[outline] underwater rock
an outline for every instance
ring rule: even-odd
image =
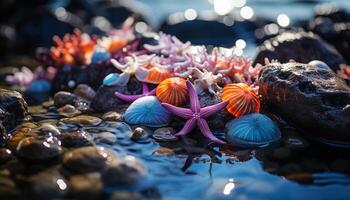
[[[144,128],[138,127],[136,128],[135,128],[130,137],[132,139],[130,140],[136,141],[143,140],[147,139],[149,135],[148,135],[147,131]]]
[[[59,156],[62,152],[63,151],[61,145],[60,141],[57,138],[53,137],[46,138],[40,137],[29,137],[20,141],[17,146],[16,155],[25,160],[32,161],[45,161],[50,160]]]
[[[0,199],[20,199],[20,192],[16,186],[16,184],[10,177],[6,176],[4,176],[0,175]]]
[[[95,126],[99,125],[102,121],[100,118],[86,115],[81,115],[74,117],[70,118],[66,118],[62,119],[62,122],[66,123],[70,123],[83,125],[90,126]]]
[[[245,115],[235,119],[231,120],[226,126],[227,131],[226,138],[231,144],[237,145],[243,147],[260,147],[265,146],[277,141],[281,138],[281,133],[278,127],[271,119],[264,115],[259,113],[253,113],[251,114]]]
[[[73,131],[75,132],[64,133],[61,135],[60,135],[59,139],[61,140],[62,146],[66,147],[67,148],[75,148],[79,147],[92,146],[93,144],[92,139],[90,135],[83,131]]]
[[[69,195],[67,195],[77,199],[88,199],[86,200],[93,199],[98,199],[102,192],[103,188],[103,184],[101,180],[101,176],[99,173],[93,172],[95,173],[89,173],[74,175],[70,177],[69,184],[70,186]]]
[[[73,117],[77,115],[81,114],[81,112],[73,106],[69,104],[66,104],[66,105],[56,110],[60,113],[59,114],[65,117]]]
[[[121,121],[122,119],[122,115],[116,112],[112,111],[110,112],[108,112],[103,115],[102,118],[105,121]]]
[[[60,135],[61,135],[61,133],[59,129],[55,126],[48,123],[46,123],[42,124],[39,128],[38,126],[37,131],[36,133],[39,135],[48,137],[52,136],[56,137]]]
[[[134,184],[143,180],[147,173],[146,168],[139,160],[132,156],[126,156],[126,157],[117,161],[110,166],[106,168],[104,172],[102,174],[102,179],[104,183],[107,187],[111,187],[121,185],[130,184]]]
[[[79,84],[76,88],[73,93],[77,96],[87,100],[90,101],[95,97],[96,93],[91,87],[85,84]]]
[[[121,86],[106,86],[102,85],[98,90],[96,95],[94,99],[92,100],[91,107],[97,111],[102,112],[110,111],[113,110],[118,111],[120,105],[124,104],[124,102],[117,98],[114,93],[117,91],[120,92],[125,92],[126,88]]]
[[[338,142],[350,142],[350,89],[342,79],[329,69],[325,68],[320,68],[311,65],[296,63],[289,63],[285,64],[275,63],[267,66],[259,75],[259,92],[262,97],[263,104],[267,104],[268,108],[276,112],[288,122],[295,125],[296,128],[307,131],[308,136],[315,137]]]
[[[259,47],[260,51],[256,57],[253,66],[257,63],[265,63],[265,58],[272,59],[276,59],[280,62],[284,63],[290,61],[291,59],[297,62],[307,63],[313,60],[320,60],[324,62],[329,66],[335,71],[339,70],[339,66],[345,62],[342,56],[338,53],[336,49],[321,39],[316,35],[310,32],[296,31],[287,31],[282,33],[271,39],[267,40]]]
[[[65,167],[71,170],[78,172],[86,173],[87,172],[91,172],[102,171],[102,170],[113,162],[117,160],[116,156],[111,152],[105,150],[103,147],[92,146],[90,147],[83,147],[71,150],[71,151],[65,153],[63,159],[63,163]]]
[[[16,127],[20,122],[22,122],[26,114],[28,109],[27,104],[23,98],[21,94],[15,91],[11,91],[3,89],[0,89],[0,123],[3,126],[2,131],[9,131]],[[5,141],[3,140],[8,138],[7,137],[5,133],[1,134],[0,141],[0,145],[2,145]]]
[[[112,134],[114,133],[108,132],[101,132],[96,135],[96,142],[104,143],[107,144],[112,145],[116,143],[117,139],[116,135]]]
[[[153,138],[158,141],[162,142],[166,142],[175,141],[179,139],[175,136],[175,131],[172,127],[165,127],[157,129],[156,129],[152,135]]]
[[[124,115],[124,121],[130,124],[141,125],[152,127],[160,127],[168,124],[168,123],[170,119],[170,114],[161,104],[157,97],[153,96],[147,96],[140,98],[135,101],[129,106]]]
[[[67,104],[74,105],[77,98],[74,94],[70,93],[71,92],[59,91],[61,92],[57,92],[54,96],[54,105],[59,108],[60,107],[67,105]]]
[[[6,148],[0,148],[0,164],[3,164],[7,162],[13,158],[13,154],[11,150]]]

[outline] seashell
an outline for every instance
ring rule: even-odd
[[[104,78],[103,83],[103,85],[107,86],[111,86],[120,85],[121,83],[120,74],[116,73],[112,73],[108,75]]]
[[[323,69],[330,69],[329,66],[325,63],[319,60],[313,60],[309,62],[308,65]]]
[[[135,101],[129,106],[124,115],[124,119],[126,123],[132,124],[143,125],[151,127],[158,127],[165,126],[169,121],[170,117],[170,113],[163,107],[158,99],[154,96],[147,96],[140,98]]]
[[[176,77],[172,77],[174,78],[169,78],[161,82],[158,86],[156,90],[156,95],[160,101],[164,103],[168,103],[177,106],[179,106],[183,104],[187,101],[189,95],[188,92],[186,85],[186,80],[182,78]]]
[[[94,64],[98,64],[108,60],[111,58],[111,54],[107,51],[103,49],[98,49],[96,50],[95,50],[92,56],[91,61]]]
[[[172,76],[169,70],[164,68],[156,67],[154,67],[149,70],[146,80],[144,81],[146,82],[156,84],[158,84],[168,78],[172,77]]]
[[[281,133],[277,125],[268,117],[262,114],[258,113],[252,113],[232,120],[226,124],[227,133],[226,138],[229,142],[235,145],[243,147],[260,147],[268,145],[280,139],[281,137]]]
[[[231,83],[233,84],[228,84],[223,88],[221,96],[222,101],[229,101],[229,102],[226,108],[227,108],[228,112],[230,113],[236,117],[247,114],[260,111],[260,100],[259,98],[251,87],[244,83]]]

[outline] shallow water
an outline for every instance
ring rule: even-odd
[[[44,121],[55,124],[63,131],[83,130],[95,137],[103,131],[109,131],[117,136],[117,144],[111,145],[100,143],[95,140],[96,144],[111,149],[119,155],[132,155],[140,159],[146,166],[148,170],[147,178],[138,186],[122,188],[130,191],[151,190],[149,198],[153,199],[159,196],[165,199],[287,199],[350,199],[350,153],[348,149],[341,149],[322,145],[316,142],[304,139],[291,127],[282,128],[283,138],[279,143],[269,148],[252,150],[242,149],[226,145],[221,147],[206,143],[198,144],[192,138],[184,138],[180,141],[175,142],[159,143],[150,137],[136,142],[130,139],[130,132],[120,129],[121,122],[104,122],[97,126],[84,126],[57,122],[59,116],[52,106],[46,114],[32,114],[34,121],[40,122]],[[105,188],[106,194],[118,189]],[[51,120],[44,120],[50,118]]]

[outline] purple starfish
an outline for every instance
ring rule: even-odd
[[[142,94],[134,95],[128,95],[117,92],[115,92],[115,96],[120,99],[126,102],[132,102],[142,97],[147,96],[151,96],[155,95],[156,91],[156,88],[150,91],[149,90],[147,83],[142,82]]]
[[[174,114],[182,118],[187,119],[187,121],[181,131],[176,134],[176,136],[182,136],[187,134],[193,130],[197,124],[203,135],[211,140],[221,144],[225,144],[225,142],[215,137],[210,130],[208,125],[205,119],[206,118],[214,114],[223,109],[227,105],[227,101],[223,102],[213,105],[202,108],[200,107],[200,103],[196,92],[192,83],[187,80],[186,82],[187,88],[189,92],[190,102],[190,109],[178,107],[165,103],[161,103],[165,108]]]

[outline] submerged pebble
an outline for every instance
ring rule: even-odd
[[[0,164],[3,164],[7,162],[13,158],[13,155],[11,150],[6,148],[0,148]]]
[[[110,112],[105,113],[102,117],[103,120],[108,121],[121,121],[122,117],[122,115],[116,112],[112,111]]]
[[[96,142],[99,142],[107,144],[112,145],[116,143],[117,139],[116,135],[112,134],[114,133],[108,132],[103,132],[96,134],[95,139],[96,137]]]
[[[174,135],[176,133],[174,129],[170,127],[166,127],[162,128],[156,129],[152,135],[152,137],[156,140],[160,142],[166,142],[175,141],[179,139]]]
[[[77,98],[74,94],[68,92],[62,91],[58,92],[54,95],[54,103],[56,107],[61,107],[68,104],[73,105],[74,105],[75,102]]]
[[[80,114],[82,113],[73,106],[69,104],[68,104],[56,110],[60,113],[59,114],[65,117],[72,117]]]
[[[32,161],[43,161],[50,160],[59,156],[62,152],[61,142],[56,138],[54,137],[45,138],[39,137],[29,137],[20,141],[17,147],[16,154],[17,155],[21,158]]]
[[[56,137],[60,135],[61,135],[61,133],[59,129],[55,126],[51,124],[46,123],[42,124],[39,128],[38,126],[36,133],[39,135],[44,136],[52,136]]]
[[[147,132],[144,128],[138,127],[136,128],[135,128],[130,137],[132,140],[136,141],[140,140],[144,140],[148,138],[148,136],[149,136]]]
[[[62,147],[63,146],[67,148],[74,148],[88,146],[92,146],[93,144],[92,137],[85,132],[83,131],[74,131],[72,132],[64,133],[59,137],[62,143]]]
[[[103,184],[101,180],[101,176],[99,173],[93,172],[95,173],[87,173],[75,175],[71,176],[69,181],[70,189],[70,196],[71,196],[78,199],[99,199],[97,198],[101,195],[103,188]]]
[[[79,97],[85,99],[89,101],[93,101],[91,100],[95,97],[96,93],[91,87],[85,84],[79,84],[74,91],[74,94]]]
[[[84,125],[91,126],[95,126],[99,125],[102,121],[100,118],[86,115],[82,115],[78,116],[70,118],[65,118],[61,120],[65,123],[70,123]]]
[[[112,153],[104,149],[103,147],[92,146],[90,147],[83,147],[71,150],[71,151],[65,153],[63,159],[63,163],[65,167],[71,170],[78,172],[89,172],[102,171],[105,167],[109,165],[116,160],[117,160],[116,156]]]

